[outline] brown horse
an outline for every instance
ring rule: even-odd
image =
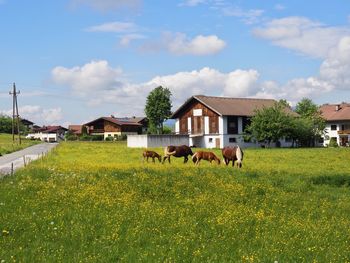
[[[185,164],[188,160],[188,155],[193,155],[193,153],[190,147],[185,145],[177,146],[171,146],[173,145],[165,147],[164,152],[163,163],[162,161],[163,165],[166,159],[168,159],[169,164],[170,162],[170,158],[171,156],[178,157],[184,157],[184,162]]]
[[[220,159],[212,152],[197,151],[192,157],[193,162],[197,165],[199,165],[199,163],[202,159],[205,160],[209,161],[211,164],[213,160],[217,162],[218,166],[220,163]]]
[[[237,162],[237,167],[241,168],[242,166],[243,156],[243,152],[239,146],[235,146],[233,147],[225,147],[222,149],[222,153],[225,164],[228,165],[230,161],[232,161],[232,165],[234,168],[234,164],[236,160]]]
[[[161,161],[161,156],[157,153],[153,151],[147,150],[146,149],[143,153],[143,160],[144,162],[146,158],[147,162],[148,162],[149,157],[150,158],[152,158],[153,163],[155,163],[155,159],[156,157],[159,161],[160,163]]]

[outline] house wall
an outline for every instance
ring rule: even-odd
[[[140,148],[161,147],[165,147],[171,145],[189,145],[189,136],[187,135],[128,135],[127,138],[127,146],[133,148]]]
[[[340,131],[342,131],[343,125],[344,125],[345,130],[349,131],[350,129],[350,121],[340,121],[338,122],[327,122],[326,125],[325,130],[325,134],[321,137],[324,139],[323,146],[328,146],[332,137],[335,137],[338,145],[342,145],[342,138],[343,138],[349,142],[350,140],[350,134],[346,133],[342,134],[337,133]],[[336,125],[336,130],[331,130],[331,126],[334,125]]]
[[[186,134],[195,132],[204,134],[207,127],[209,127],[209,133],[219,133],[218,120],[219,115],[201,103],[197,101],[192,101],[187,107],[183,109],[178,120],[179,124],[178,134]],[[205,126],[206,124],[206,118],[204,117],[208,117],[207,119],[209,126]]]

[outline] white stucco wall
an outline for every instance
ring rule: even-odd
[[[189,141],[190,143],[189,136],[187,135],[128,135],[127,138],[127,146],[133,148],[144,148],[159,147],[163,147],[171,145],[185,145],[189,146]]]
[[[179,134],[180,130],[180,123],[179,119],[176,119],[175,124],[175,133],[178,134]]]

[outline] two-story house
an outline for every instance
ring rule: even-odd
[[[339,146],[349,146],[350,138],[350,103],[343,103],[339,104],[327,104],[320,106],[320,110],[323,117],[326,121],[326,125],[323,144],[325,146],[327,146],[332,138],[335,138]]]
[[[198,95],[190,98],[174,112],[171,118],[176,119],[175,126],[175,134],[190,134],[190,145],[205,148],[222,148],[226,146],[238,144],[243,147],[256,147],[260,144],[255,141],[245,141],[243,135],[244,130],[250,123],[250,119],[254,114],[255,110],[273,106],[277,101],[270,99],[236,98],[218,97]],[[281,138],[280,142],[282,147],[286,147],[291,146],[291,141],[287,141]],[[287,106],[286,111],[294,114]]]

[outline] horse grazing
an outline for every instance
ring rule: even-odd
[[[163,165],[166,159],[168,159],[169,164],[170,162],[170,158],[171,156],[178,157],[184,157],[184,162],[185,164],[188,160],[188,155],[193,155],[193,153],[190,147],[185,145],[177,146],[171,146],[173,145],[165,147],[164,152],[163,163],[162,161]]]
[[[228,165],[230,161],[232,161],[232,165],[234,168],[234,164],[237,159],[237,167],[241,168],[242,166],[243,156],[243,152],[239,146],[235,146],[233,147],[225,147],[222,149],[222,153],[225,164]]]
[[[153,151],[147,150],[146,149],[143,153],[143,160],[144,162],[146,158],[147,162],[148,162],[149,157],[150,158],[152,158],[153,163],[155,163],[155,159],[156,157],[159,161],[160,163],[161,161],[161,156],[157,153]]]
[[[192,157],[193,162],[197,165],[199,165],[199,163],[202,159],[205,160],[209,161],[211,164],[213,160],[217,162],[218,166],[220,163],[220,159],[212,152],[197,151]]]

